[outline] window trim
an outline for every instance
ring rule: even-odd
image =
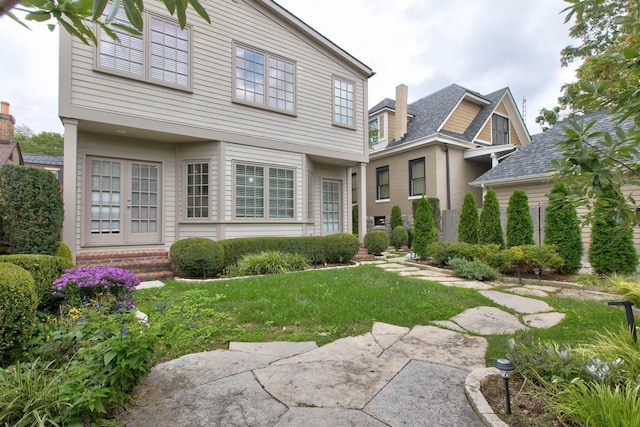
[[[424,156],[419,158],[413,159],[408,161],[409,177],[409,197],[421,197],[424,195],[426,196],[426,159]],[[424,180],[424,190],[425,194],[418,194],[414,194],[413,183],[414,179],[413,178],[413,165],[418,163],[422,163],[423,167],[423,175],[422,179]]]
[[[343,230],[343,181],[337,179],[325,178],[321,178],[321,200],[322,200],[320,212],[321,218],[321,234],[324,235],[338,233]],[[324,193],[325,195],[324,184],[329,183],[337,184],[337,189],[338,199],[337,201],[338,207],[336,212],[338,217],[337,226],[337,230],[325,230],[325,221],[324,216],[325,212],[324,207]]]
[[[298,104],[297,99],[298,92],[297,83],[297,62],[284,56],[237,41],[233,41],[231,54],[232,58],[232,71],[231,98],[233,103],[240,104],[261,109],[279,113],[291,116],[297,116],[297,108]],[[237,59],[236,50],[238,47],[250,50],[264,55],[264,86],[263,103],[252,102],[236,97],[237,65]],[[269,75],[268,70],[268,63],[270,58],[274,58],[292,64],[293,68],[293,110],[289,110],[268,106],[268,91],[269,87],[268,82]]]
[[[166,16],[151,12],[145,11],[142,14],[144,28],[141,35],[143,44],[143,74],[139,75],[134,73],[119,71],[113,68],[100,65],[100,40],[102,31],[98,25],[95,26],[95,33],[98,39],[98,43],[93,49],[93,70],[99,72],[156,85],[191,93],[193,92],[193,29],[192,25],[187,24],[184,29],[188,31],[188,85],[180,85],[151,77],[151,21],[152,17],[172,24],[180,28],[178,21]]]
[[[376,168],[376,201],[389,201],[390,199],[390,188],[388,189],[389,191],[389,197],[385,198],[381,198],[380,195],[380,183],[379,181],[380,177],[380,173],[386,171],[388,176],[389,181],[386,185],[390,187],[390,172],[388,164],[387,166],[383,166]]]
[[[500,113],[494,112],[491,117],[491,128],[492,132],[491,137],[491,144],[495,146],[510,145],[511,141],[510,128],[510,118]],[[494,138],[497,129],[494,129],[495,117],[500,117],[506,121],[507,125],[507,130],[506,135],[507,141],[502,144],[497,144]]]
[[[353,130],[357,129],[356,128],[357,122],[356,105],[356,85],[355,81],[335,75],[332,75],[331,86],[332,113],[332,124],[335,126]],[[336,81],[347,83],[352,85],[353,89],[353,94],[352,92],[353,100],[353,109],[352,107],[353,115],[353,123],[354,124],[350,125],[346,123],[339,122],[335,120],[336,116],[336,102],[335,87]]]
[[[380,123],[379,116],[368,121],[368,142],[370,147],[372,147],[379,143],[381,139],[380,136]],[[376,122],[375,132],[376,130],[376,140],[372,142],[371,135],[371,130],[372,132],[371,126],[372,122]]]
[[[188,222],[198,222],[212,219],[212,184],[212,165],[210,159],[191,159],[189,160],[183,160],[183,183],[182,187],[183,195],[183,200],[184,206],[182,210],[182,220]],[[191,164],[208,164],[208,180],[207,185],[209,189],[207,194],[208,198],[208,205],[207,203],[208,212],[208,216],[193,217],[189,217],[187,212],[188,210],[188,193],[187,189],[188,183],[188,166]]]
[[[290,222],[296,220],[298,212],[298,194],[297,190],[298,182],[297,183],[298,172],[297,168],[289,165],[264,164],[255,162],[235,161],[232,161],[232,220],[252,222]],[[236,174],[238,165],[261,167],[263,168],[263,196],[264,204],[262,208],[264,213],[262,217],[244,217],[236,215],[237,208]],[[286,218],[273,218],[269,216],[270,203],[269,188],[269,169],[282,169],[291,170],[293,174],[293,213],[292,217]]]

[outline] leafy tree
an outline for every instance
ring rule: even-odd
[[[534,229],[528,203],[528,197],[524,191],[516,189],[510,198],[507,210],[507,223],[506,227],[507,243],[507,247],[526,245],[531,245],[536,244],[533,237]]]
[[[412,244],[414,252],[416,253],[418,257],[423,258],[427,255],[428,245],[434,242],[436,237],[435,230],[435,226],[433,218],[431,205],[424,196],[419,200],[414,221],[414,235]]]
[[[390,225],[391,230],[394,230],[397,226],[401,226],[403,225],[402,216],[401,210],[399,206],[395,205],[396,206],[393,206],[391,210]]]
[[[589,250],[589,260],[596,272],[606,274],[616,273],[621,274],[630,274],[635,272],[638,263],[638,259],[633,241],[632,228],[620,223],[613,217],[605,213],[610,200],[615,199],[617,196],[611,188],[604,188],[601,196],[596,202],[596,219],[593,224],[591,236],[591,244]]]
[[[505,247],[504,237],[500,217],[500,210],[499,203],[495,191],[490,187],[484,197],[483,206],[479,220],[478,243],[483,245],[490,244],[497,244],[503,250]]]
[[[546,212],[545,221],[545,239],[544,243],[548,245],[553,245],[557,248],[559,255],[563,258],[564,262],[559,271],[563,274],[571,274],[577,272],[581,266],[581,261],[583,250],[583,245],[579,221],[575,207],[568,200],[568,190],[561,182],[556,181],[553,188],[548,196],[549,200]]]
[[[610,120],[616,124],[614,131],[609,133],[597,129],[594,122],[572,121],[564,128],[566,139],[559,143],[563,153],[563,158],[551,162],[561,180],[566,184],[574,204],[587,208],[586,223],[593,223],[596,218],[592,209],[598,199],[605,198],[604,189],[617,195],[600,206],[600,214],[612,217],[625,225],[640,225],[640,215],[636,210],[634,197],[622,193],[622,185],[640,185],[640,169],[636,161],[640,155],[640,63],[640,33],[639,28],[640,1],[573,0],[569,8],[567,18],[575,17],[582,28],[580,33],[585,41],[581,48],[570,52],[575,56],[592,54],[580,68],[593,67],[589,73],[578,74],[580,93],[576,98],[576,105],[596,108],[600,110],[611,110]]]
[[[458,231],[458,242],[463,242],[473,244],[478,244],[479,219],[478,210],[475,197],[472,193],[469,192],[465,195],[459,220]]]
[[[63,135],[55,132],[41,132],[38,134],[34,134],[32,130],[26,125],[23,125],[16,127],[14,138],[19,144],[22,152],[26,153],[54,155],[63,155],[64,139]]]
[[[143,27],[142,13],[144,9],[144,2],[140,0],[116,0],[111,3],[113,6],[111,12],[106,16],[102,16],[109,0],[94,0],[90,1],[64,0],[51,1],[39,0],[7,0],[0,3],[0,17],[5,14],[28,28],[12,11],[26,12],[25,20],[38,22],[55,21],[70,34],[78,38],[87,44],[92,43],[97,45],[97,39],[93,29],[94,22],[111,37],[117,39],[114,29],[119,28],[124,29],[134,34],[141,34]],[[175,14],[182,29],[186,26],[186,11],[189,5],[207,22],[211,23],[209,16],[198,0],[163,0],[163,4],[172,16]],[[123,26],[113,22],[117,12],[121,6],[124,10],[131,26]],[[55,27],[56,22],[47,25],[51,30]]]

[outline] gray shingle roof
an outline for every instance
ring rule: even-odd
[[[63,166],[63,156],[46,155],[42,154],[37,154],[23,153],[23,159],[25,164],[33,164],[54,165]]]
[[[568,125],[568,119],[557,124],[545,132],[533,135],[530,143],[512,154],[498,165],[478,178],[473,182],[478,184],[489,181],[493,181],[524,178],[543,174],[551,171],[551,159],[561,159],[562,153],[556,143],[565,139],[563,127]],[[585,115],[577,119],[585,123],[597,121],[591,131],[602,131],[613,133],[617,122],[614,116],[609,115],[607,110]],[[628,119],[622,125],[623,129],[627,130],[633,125],[633,119]]]

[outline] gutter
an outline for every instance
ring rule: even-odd
[[[555,176],[557,174],[554,172],[547,172],[543,173],[525,176],[517,176],[497,179],[481,181],[473,181],[468,184],[474,187],[477,187],[497,185],[506,185],[520,183],[531,183],[543,181],[547,181]]]
[[[447,198],[447,210],[451,210],[451,187],[450,166],[450,162],[449,149],[447,143],[443,143],[444,150],[446,155],[446,176]]]

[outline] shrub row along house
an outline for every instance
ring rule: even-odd
[[[184,31],[159,2],[145,2],[144,31],[141,37],[116,29],[120,44],[100,30],[98,47],[87,45],[61,31],[60,54],[60,116],[64,125],[64,181],[65,217],[63,238],[80,263],[98,263],[128,254],[164,257],[172,242],[192,236],[220,239],[250,236],[305,236],[351,231],[351,169],[364,173],[369,152],[365,130],[367,126],[367,82],[372,70],[271,0],[207,1],[210,26],[190,10]],[[121,8],[115,22],[126,24],[126,16]],[[364,207],[363,195],[357,202]]]

